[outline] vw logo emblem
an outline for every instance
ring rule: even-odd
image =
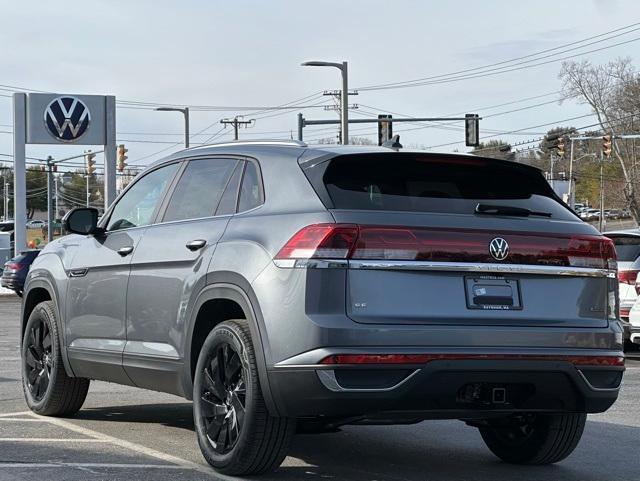
[[[56,140],[64,142],[74,142],[87,132],[90,122],[90,113],[88,107],[80,100],[74,97],[68,96],[62,96],[56,98],[49,103],[45,110],[44,117],[45,124],[48,131]]]
[[[493,258],[500,261],[504,260],[508,256],[509,250],[509,246],[506,240],[499,237],[495,237],[489,244],[489,251]]]

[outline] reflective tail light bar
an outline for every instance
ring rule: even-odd
[[[616,256],[613,242],[604,236],[585,235],[546,234],[526,232],[501,232],[467,229],[448,229],[413,227],[399,227],[347,224],[315,224],[303,228],[294,235],[277,254],[276,259],[346,259],[369,260],[397,260],[443,262],[497,263],[488,250],[489,243],[496,237],[503,237],[508,243],[508,255],[503,263],[612,269],[616,269]]]
[[[583,355],[579,356],[563,355],[558,356],[554,355],[480,354],[448,354],[339,354],[327,356],[319,362],[323,365],[338,365],[389,364],[393,365],[404,364],[420,365],[435,361],[453,361],[476,360],[499,361],[518,361],[522,360],[535,361],[554,361],[569,362],[576,366],[597,366],[620,367],[624,366],[624,356],[593,356]]]

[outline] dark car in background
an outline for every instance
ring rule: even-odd
[[[27,250],[5,263],[0,281],[1,286],[15,291],[18,296],[21,296],[29,269],[31,265],[40,252],[40,250]]]

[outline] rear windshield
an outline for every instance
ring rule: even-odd
[[[640,255],[640,237],[626,236],[622,236],[618,237],[614,236],[610,236],[614,243],[618,260],[624,262],[634,262]]]
[[[550,213],[554,218],[575,219],[569,210],[553,198],[552,190],[540,172],[519,165],[481,158],[440,155],[388,154],[363,154],[337,157],[331,161],[324,174],[323,181],[335,208],[342,209],[457,213],[473,213],[477,203],[524,208]]]

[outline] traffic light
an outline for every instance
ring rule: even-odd
[[[610,157],[612,152],[612,136],[608,134],[603,136],[602,141],[602,152],[605,157]]]
[[[557,154],[560,158],[564,157],[565,151],[565,146],[563,137],[559,137],[557,143],[556,147],[557,149]]]
[[[96,154],[91,152],[92,151],[85,152],[86,170],[88,175],[93,175],[95,172],[95,165],[96,163],[95,158]]]
[[[476,114],[465,114],[465,146],[476,147],[480,146],[479,131],[479,116]]]
[[[127,166],[126,161],[127,157],[128,158],[126,154],[128,151],[128,149],[126,149],[124,144],[119,144],[118,147],[117,170],[122,173]]]
[[[379,121],[377,125],[378,125],[378,145],[381,146],[385,142],[389,140],[393,137],[393,132],[392,115],[381,114],[383,115],[378,115],[378,120],[386,120],[384,121]]]

